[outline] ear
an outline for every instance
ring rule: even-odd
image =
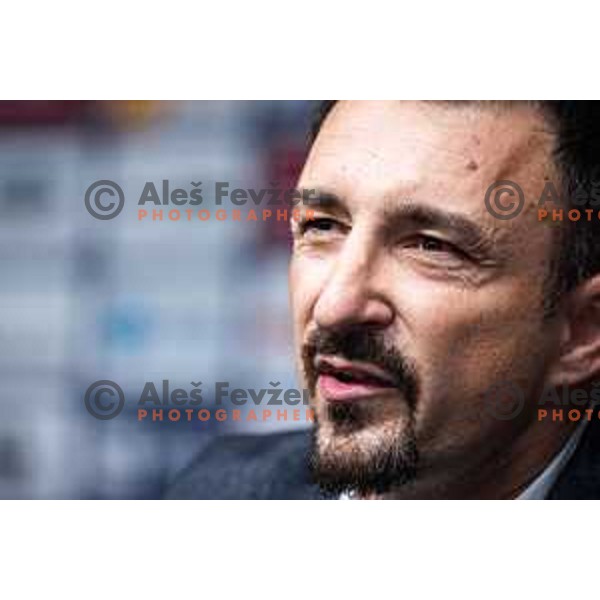
[[[550,384],[555,385],[571,385],[582,384],[600,373],[600,275],[587,280],[569,294],[565,304],[560,348],[556,362],[550,374]]]

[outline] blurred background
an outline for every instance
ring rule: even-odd
[[[265,222],[137,220],[137,202],[146,181],[190,189],[190,182],[202,181],[202,207],[214,210],[214,181],[229,181],[231,188],[294,187],[305,154],[307,132],[314,105],[310,102],[174,102],[0,101],[0,498],[159,498],[170,480],[216,434],[236,431],[269,432],[275,429],[307,426],[301,422],[137,422],[137,401],[145,382],[169,380],[171,389],[202,380],[203,407],[211,407],[214,382],[228,380],[231,388],[267,388],[269,381],[281,381],[281,387],[299,387],[294,374],[290,321],[287,303],[288,222]],[[126,395],[125,408],[118,418],[104,421],[93,418],[84,408],[84,392],[93,382],[106,379],[118,383]],[[94,220],[84,206],[85,191],[94,181],[113,180],[121,186],[127,199],[122,214],[111,220]]]

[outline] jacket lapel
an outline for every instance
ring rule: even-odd
[[[592,420],[587,427],[573,455],[550,492],[548,499],[600,499],[600,422],[599,413],[595,411]]]

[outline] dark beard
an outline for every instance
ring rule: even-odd
[[[381,441],[376,450],[370,452],[357,450],[338,452],[330,448],[322,448],[320,441],[321,436],[318,421],[312,431],[312,448],[309,460],[309,465],[313,480],[327,496],[338,496],[345,492],[360,497],[383,496],[414,480],[417,474],[418,452],[413,428],[395,434],[388,439]]]
[[[312,437],[312,449],[309,463],[314,480],[327,495],[338,495],[345,492],[366,496],[373,494],[382,495],[413,480],[417,472],[418,454],[414,423],[419,381],[415,369],[397,349],[386,343],[381,333],[362,328],[342,331],[316,330],[309,338],[302,353],[305,376],[311,396],[315,398],[318,373],[315,368],[315,358],[318,354],[339,356],[349,360],[364,361],[378,366],[391,375],[405,402],[391,409],[399,411],[394,419],[385,419],[386,411],[390,410],[389,403],[371,399],[345,404],[331,404],[323,407],[323,415],[315,410],[315,424]],[[379,427],[380,437],[373,443],[372,436],[364,435],[366,429]]]

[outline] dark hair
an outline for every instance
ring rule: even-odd
[[[564,202],[563,227],[560,227],[560,249],[554,263],[551,288],[554,293],[549,304],[554,305],[559,296],[575,287],[584,280],[600,273],[600,243],[596,244],[596,240],[600,240],[600,204],[595,206],[596,200],[588,195],[600,182],[600,101],[499,101],[494,104],[527,103],[539,110],[556,133],[554,157],[562,179],[560,192]],[[316,108],[311,131],[311,146],[327,116],[337,101],[321,101]],[[588,220],[569,221],[566,217],[567,211],[575,207],[583,213],[587,208],[599,211]],[[458,103],[462,104],[469,103],[483,105],[494,101],[450,101],[449,104]],[[581,196],[576,205],[572,202],[578,190],[583,191],[588,197]]]

